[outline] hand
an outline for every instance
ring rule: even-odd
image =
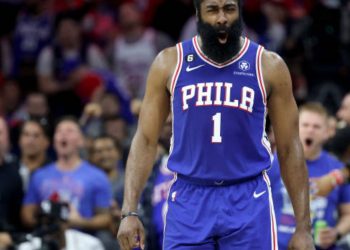
[[[328,174],[318,178],[311,178],[310,181],[310,189],[311,189],[310,193],[311,193],[313,197],[318,196],[326,196],[333,190],[334,186],[334,181],[335,183],[334,177]]]
[[[336,229],[328,227],[329,228],[320,229],[319,234],[319,242],[318,246],[319,246],[324,249],[327,249],[333,245],[334,245],[337,239],[337,233]]]
[[[143,226],[141,222],[138,217],[134,216],[128,216],[121,221],[118,232],[118,241],[120,245],[122,250],[131,250],[136,247],[141,247],[141,249],[145,249],[145,235]]]
[[[299,230],[297,228],[291,239],[288,246],[288,250],[315,250],[314,244],[313,243],[313,239],[310,232],[306,230]]]
[[[80,226],[82,221],[83,221],[83,218],[75,207],[76,206],[71,205],[69,206],[70,210],[68,221],[70,226],[74,227],[78,227]]]
[[[1,232],[0,235],[0,249],[6,249],[13,244],[11,237],[8,233],[4,232]]]

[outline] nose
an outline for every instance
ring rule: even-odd
[[[227,25],[227,23],[228,21],[226,16],[223,10],[220,10],[218,14],[217,23],[217,25],[221,26],[223,25]]]

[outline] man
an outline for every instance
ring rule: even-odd
[[[115,74],[119,77],[121,86],[130,97],[132,99],[142,99],[145,93],[145,88],[147,76],[147,73],[152,63],[152,61],[159,51],[173,44],[170,39],[170,38],[163,34],[150,28],[143,27],[142,17],[142,13],[136,4],[131,2],[126,2],[121,5],[119,9],[119,17],[121,32],[114,41],[113,50],[113,66]]]
[[[168,166],[177,176],[169,193],[163,249],[276,249],[277,243],[271,194],[268,177],[266,171],[271,165],[271,154],[264,131],[265,117],[268,108],[276,139],[282,174],[291,196],[297,220],[297,229],[290,243],[290,249],[314,249],[310,232],[309,198],[307,174],[297,128],[298,120],[297,109],[292,93],[290,76],[287,68],[281,58],[241,36],[242,25],[241,2],[236,0],[194,0],[197,12],[199,36],[164,51],[158,55],[150,70],[145,97],[143,103],[138,128],[132,143],[127,166],[122,218],[118,238],[123,250],[128,250],[138,245],[144,248],[144,231],[137,214],[138,201],[143,187],[150,173],[156,151],[159,134],[170,110],[172,111],[173,134]]]
[[[20,135],[19,144],[21,153],[20,158],[20,167],[19,171],[22,178],[25,190],[26,190],[28,185],[29,179],[32,173],[39,168],[49,163],[49,159],[47,157],[47,150],[49,146],[49,140],[46,127],[37,120],[31,119],[32,120],[25,121],[22,126]]]
[[[350,126],[350,93],[349,93],[345,95],[342,101],[341,106],[337,112],[337,117],[342,121],[348,126]]]
[[[93,140],[92,151],[92,162],[102,170],[108,175],[110,184],[112,188],[112,193],[114,198],[117,202],[119,207],[121,206],[123,198],[124,182],[124,176],[122,164],[122,148],[112,137],[108,136],[101,136]]]
[[[32,177],[30,181],[28,191],[24,200],[24,205],[22,211],[22,217],[24,222],[29,226],[33,226],[37,223],[35,215],[41,202],[45,200],[54,199],[64,202],[68,202],[71,210],[69,220],[70,226],[76,228],[87,231],[94,231],[107,228],[110,220],[109,211],[111,196],[107,177],[104,173],[88,163],[82,160],[79,155],[79,150],[83,145],[83,136],[77,121],[70,117],[66,117],[61,120],[56,127],[54,138],[54,145],[57,155],[57,161],[37,171]]]
[[[307,103],[300,108],[299,123],[300,136],[309,173],[311,178],[316,178],[342,167],[344,164],[339,161],[322,149],[323,145],[328,138],[327,129],[328,116],[327,112],[323,106],[317,103]],[[311,212],[313,224],[315,224],[322,220],[327,222],[327,226],[319,231],[318,235],[314,235],[316,245],[318,249],[338,249],[335,245],[338,239],[350,231],[350,185],[335,188],[331,193],[324,197],[313,195],[311,203]],[[274,196],[276,214],[278,214],[277,218],[277,222],[279,245],[279,249],[288,249],[288,243],[295,228],[295,220],[292,206],[290,200],[283,184],[278,174],[279,164],[276,159],[273,164],[272,169],[276,177],[274,181],[271,177],[272,188]],[[338,210],[340,215],[335,216]]]
[[[19,221],[20,208],[23,195],[22,184],[20,176],[18,173],[18,165],[14,162],[9,161],[8,157],[7,157],[9,149],[9,135],[7,125],[3,117],[0,117],[0,249],[7,249],[12,243],[11,235],[8,233],[13,232],[20,230],[20,219]]]

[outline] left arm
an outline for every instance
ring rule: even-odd
[[[111,218],[111,216],[108,208],[102,208],[96,209],[96,212],[94,216],[90,218],[85,218],[81,217],[77,210],[71,207],[71,212],[69,221],[69,225],[72,227],[76,227],[85,230],[94,230],[109,229]]]
[[[274,53],[264,51],[263,56],[262,55],[263,75],[268,93],[268,104],[269,115],[274,130],[276,143],[282,178],[285,184],[292,202],[296,220],[296,231],[290,242],[289,247],[292,249],[314,249],[311,234],[311,226],[309,204],[309,193],[308,174],[303,154],[303,151],[299,137],[298,125],[298,110],[293,95],[291,78],[287,67],[281,58]]]

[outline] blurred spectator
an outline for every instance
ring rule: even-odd
[[[328,144],[329,151],[336,155],[341,161],[346,163],[350,163],[350,126],[346,126],[346,127],[338,129],[336,132],[335,136],[332,138]]]
[[[328,138],[327,128],[328,126],[328,115],[326,109],[318,103],[307,103],[300,108],[299,117],[299,122],[300,138],[302,145],[310,178],[315,178],[326,174],[333,170],[342,168],[344,164],[332,156],[327,152],[323,150],[323,145]],[[335,188],[327,197],[313,195],[311,196],[310,207],[312,223],[313,227],[318,220],[323,220],[327,222],[327,227],[320,229],[318,237],[314,234],[316,249],[326,249],[331,250],[340,249],[335,246],[338,240],[338,235],[343,236],[350,232],[350,185],[345,185]],[[288,243],[295,229],[295,218],[291,202],[279,172],[279,164],[276,154],[270,171],[272,191],[274,201],[278,234],[278,244],[280,249],[288,249]]]
[[[80,25],[78,21],[70,17],[63,17],[58,22],[56,34],[56,43],[52,46],[47,47],[41,52],[38,60],[37,71],[39,79],[39,86],[41,91],[49,95],[50,111],[57,115],[68,114],[80,115],[82,107],[82,102],[79,97],[80,92],[74,90],[84,90],[85,88],[94,89],[101,84],[101,79],[90,70],[95,69],[106,69],[107,65],[103,56],[97,47],[88,43],[82,38]]]
[[[283,5],[283,3],[275,1],[265,1],[262,6],[262,10],[267,20],[267,25],[265,33],[266,39],[265,47],[270,50],[274,51],[279,52],[283,45],[285,41],[287,33],[285,24],[287,17],[287,12]]]
[[[126,121],[120,116],[116,115],[104,118],[103,131],[105,131],[105,134],[111,137],[123,146],[124,149],[129,146],[129,140],[130,140]]]
[[[121,208],[122,203],[123,199],[124,181],[124,169],[122,161],[122,157],[123,153],[122,148],[112,137],[103,135],[94,139],[92,149],[92,163],[97,166],[107,174],[112,188],[112,193],[114,198],[117,202],[118,207]]]
[[[94,137],[98,136],[104,133],[103,120],[110,117],[119,116],[123,118],[129,125],[133,120],[133,118],[130,110],[130,106],[128,102],[121,102],[119,97],[113,93],[105,92],[101,96],[96,102],[92,102],[85,105],[84,110],[80,119],[80,123],[84,130],[84,132],[87,136]]]
[[[49,200],[53,196],[57,196],[57,200],[69,203],[70,207],[69,224],[71,227],[91,232],[108,228],[110,221],[109,209],[111,200],[111,195],[107,177],[104,173],[88,163],[82,160],[79,155],[79,150],[83,145],[83,136],[77,121],[69,117],[65,117],[57,124],[54,137],[54,144],[58,159],[56,162],[38,170],[35,173],[31,178],[28,191],[24,200],[24,205],[22,211],[22,218],[26,225],[31,226],[35,226],[37,222],[35,215],[41,202],[45,200]]]
[[[89,10],[85,16],[84,16],[82,24],[84,32],[91,42],[92,41],[97,44],[102,48],[106,48],[107,45],[110,44],[117,34],[116,11],[118,7],[118,1],[108,0],[110,1],[97,0],[93,0],[88,3]]]
[[[47,150],[49,146],[50,141],[49,141],[47,129],[45,125],[41,124],[39,120],[30,119],[24,122],[21,129],[19,141],[20,151],[20,167],[19,172],[22,178],[23,185],[25,190],[27,190],[30,177],[37,169],[43,166],[48,164],[50,161],[47,156]]]
[[[138,98],[142,99],[144,94],[147,74],[153,60],[159,51],[172,44],[169,38],[163,34],[156,31],[151,28],[144,28],[142,21],[141,12],[134,3],[125,3],[120,6],[119,13],[119,21],[121,29],[121,34],[116,39],[113,46],[113,66],[115,74],[119,77],[121,85],[130,96],[132,98]]]
[[[36,70],[35,70],[37,58],[41,50],[48,45],[51,40],[54,21],[54,15],[50,11],[48,7],[49,1],[35,0],[24,0],[23,7],[19,15],[18,16],[13,38],[13,45],[12,49],[13,57],[12,76],[16,76],[19,80],[22,92],[26,93],[37,90],[37,85]]]
[[[350,93],[349,93],[345,95],[342,101],[341,106],[337,112],[337,118],[344,122],[349,126],[350,126]]]
[[[18,164],[12,161],[12,163],[8,157],[9,143],[9,138],[8,129],[4,118],[0,117],[0,249],[6,249],[6,247],[12,244],[12,240],[10,234],[20,229],[20,224],[19,215],[23,192],[21,179],[18,172]]]
[[[123,155],[121,146],[111,137],[102,135],[93,141],[92,152],[92,156],[91,158],[93,163],[104,171],[108,175],[112,192],[113,198],[114,198],[111,210],[113,220],[111,222],[111,229],[116,235],[120,221],[121,212],[121,208],[123,200],[124,184],[124,168],[122,165],[122,155]],[[103,241],[107,249],[115,250],[119,249],[117,241],[111,237],[106,234],[103,235],[99,234],[99,238]]]
[[[6,118],[9,123],[10,127],[15,126],[16,124],[20,119],[20,109],[22,97],[21,92],[19,85],[15,80],[9,79],[5,82],[5,83],[2,89],[1,94],[1,98],[3,98],[4,104],[4,109],[6,116]]]

